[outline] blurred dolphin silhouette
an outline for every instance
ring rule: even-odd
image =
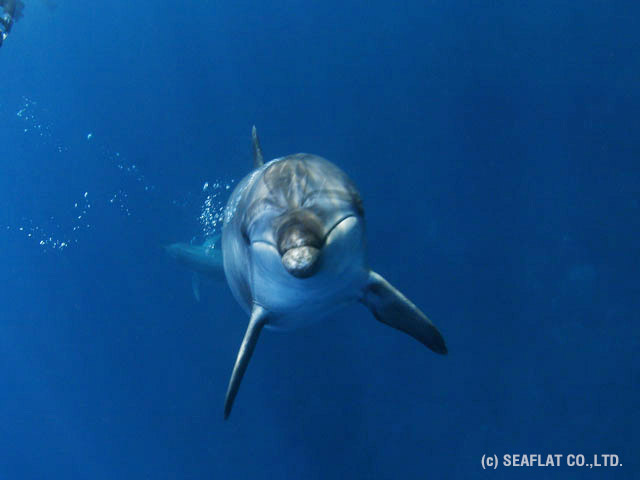
[[[207,238],[202,245],[196,245],[185,243],[175,243],[164,247],[167,253],[173,258],[188,268],[193,271],[192,282],[192,288],[194,296],[199,302],[200,298],[200,274],[215,280],[224,281],[224,275],[223,262],[220,241],[220,235],[216,235]]]

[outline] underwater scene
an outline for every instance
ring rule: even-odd
[[[68,0],[0,0],[0,480],[281,479],[640,479],[640,2],[599,0],[493,2],[428,0],[319,2],[314,0],[81,2]]]

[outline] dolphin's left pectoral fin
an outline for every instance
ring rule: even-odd
[[[239,351],[237,357],[227,391],[225,400],[224,413],[224,418],[227,419],[230,413],[242,379],[258,340],[261,331],[268,319],[268,313],[265,309],[258,305],[254,305],[246,332]]]
[[[447,354],[447,349],[444,339],[439,331],[421,311],[400,292],[377,273],[370,271],[368,281],[361,301],[373,314],[379,321],[408,334],[435,352],[441,354]]]

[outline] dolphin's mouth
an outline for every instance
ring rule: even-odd
[[[346,220],[352,217],[356,217],[356,215],[352,214],[348,214],[338,220],[338,221],[328,230],[323,239],[322,242],[323,246],[326,242],[326,241],[333,231]]]
[[[263,240],[258,240],[251,243],[264,243],[275,248],[280,255],[282,264],[286,271],[293,276],[301,279],[308,278],[315,274],[319,266],[322,250],[327,240],[335,229],[346,220],[357,215],[351,214],[346,214],[335,223],[324,235],[320,234],[319,229],[309,228],[302,223],[293,222],[285,225],[277,231],[277,244]]]
[[[332,232],[343,222],[354,215],[348,214],[343,217],[332,226],[321,239],[302,230],[295,230],[292,234],[287,237],[287,242],[280,244],[280,249],[283,266],[290,274],[298,278],[307,278],[315,274],[318,267],[322,249]]]

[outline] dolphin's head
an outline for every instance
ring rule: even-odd
[[[266,165],[259,181],[255,182],[250,193],[251,202],[244,215],[242,223],[242,233],[246,242],[251,244],[262,243],[272,247],[266,250],[261,248],[264,255],[279,254],[281,264],[288,273],[297,278],[308,278],[315,274],[323,256],[323,252],[333,230],[349,217],[363,217],[362,203],[356,188],[346,175],[333,164],[319,157],[305,154],[296,154],[272,162]]]

